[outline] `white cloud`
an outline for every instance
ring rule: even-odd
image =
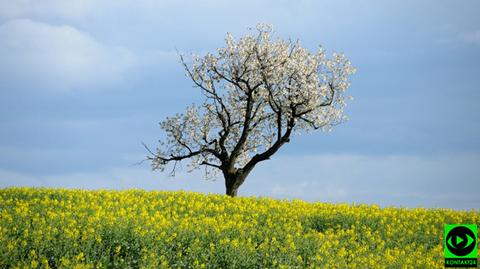
[[[57,26],[25,19],[11,20],[0,26],[0,69],[2,73],[2,80],[7,80],[7,83],[19,84],[25,87],[33,87],[54,90],[65,90],[88,89],[108,86],[120,81],[125,72],[135,64],[136,58],[134,54],[125,48],[115,47],[110,47],[100,43],[91,36],[67,25]]]
[[[480,202],[477,191],[480,187],[480,182],[478,181],[480,156],[476,155],[441,156],[406,156],[402,155],[386,156],[346,155],[304,155],[302,156],[279,156],[258,166],[240,189],[239,194],[243,196],[266,196],[278,198],[296,198],[312,201],[316,201],[378,204],[382,206],[435,207],[459,208],[461,209],[480,208]],[[146,164],[141,166],[125,167],[117,167],[97,173],[75,173],[35,178],[6,170],[0,170],[0,187],[13,186],[36,186],[82,188],[109,188],[118,189],[133,188],[175,190],[185,190],[220,193],[224,192],[223,180],[211,181],[202,180],[202,171],[192,173],[180,172],[174,179],[169,179],[166,173],[151,172]]]

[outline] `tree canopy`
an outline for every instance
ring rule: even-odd
[[[173,164],[172,171],[175,171],[177,162],[188,159],[189,171],[204,166],[206,177],[211,177],[220,170],[225,178],[227,194],[235,196],[238,188],[256,165],[260,162],[267,160],[296,134],[318,130],[329,130],[333,126],[345,121],[344,109],[346,104],[345,92],[349,86],[349,76],[356,71],[350,62],[343,54],[335,53],[328,59],[321,45],[315,53],[311,53],[297,41],[277,39],[271,25],[259,24],[255,30],[236,41],[230,33],[226,35],[225,46],[203,56],[194,55],[187,60],[185,56],[180,56],[187,75],[205,97],[202,104],[189,106],[185,112],[165,119],[161,125],[167,136],[158,148],[148,157],[154,170],[164,170],[168,164]]]

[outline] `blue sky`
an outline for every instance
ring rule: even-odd
[[[0,186],[34,186],[92,188],[131,188],[185,190],[224,193],[223,179],[203,181],[201,171],[189,174],[183,171],[170,179],[166,173],[152,172],[148,164],[134,165],[146,156],[142,141],[153,147],[163,135],[157,124],[167,116],[181,111],[193,102],[201,102],[201,95],[184,75],[176,51],[203,54],[222,46],[227,31],[238,37],[259,22],[271,23],[280,37],[299,39],[305,47],[314,50],[320,43],[328,51],[345,52],[357,69],[349,92],[356,98],[346,109],[350,121],[333,129],[331,133],[320,132],[295,138],[269,161],[258,166],[240,189],[239,195],[268,196],[278,198],[298,198],[310,201],[373,203],[383,206],[480,208],[480,106],[480,22],[478,1],[227,1],[89,1],[32,0],[14,1],[0,0]]]

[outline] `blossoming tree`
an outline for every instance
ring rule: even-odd
[[[343,54],[333,53],[332,58],[327,58],[321,46],[316,53],[311,53],[301,46],[299,42],[287,41],[275,38],[271,25],[259,24],[254,34],[248,34],[237,41],[228,33],[225,47],[217,49],[215,54],[209,53],[202,57],[193,55],[188,62],[183,56],[179,56],[188,76],[205,97],[204,102],[198,106],[193,105],[187,108],[185,113],[166,118],[160,125],[167,135],[155,152],[149,150],[151,155],[146,158],[151,161],[153,170],[164,170],[168,164],[172,164],[172,172],[174,173],[178,162],[189,159],[189,170],[205,167],[206,177],[213,177],[215,172],[221,172],[224,176],[227,195],[236,196],[239,188],[253,169],[261,162],[269,159],[296,134],[319,129],[327,130],[345,120],[344,111],[346,97],[344,93],[349,86],[348,76],[356,71]]]

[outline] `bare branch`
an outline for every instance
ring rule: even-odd
[[[322,50],[315,54],[310,53],[297,42],[272,38],[273,31],[270,26],[260,24],[255,35],[249,35],[237,41],[229,34],[226,39],[226,46],[218,49],[216,54],[208,54],[202,57],[193,57],[189,64],[179,52],[179,57],[187,75],[204,96],[204,102],[201,106],[190,106],[185,114],[178,114],[160,123],[167,135],[164,146],[155,153],[142,143],[150,155],[146,159],[152,161],[153,169],[164,169],[167,164],[173,163],[173,174],[182,160],[191,159],[189,167],[195,169],[204,166],[208,177],[211,170],[216,171],[221,170],[225,178],[228,195],[235,195],[235,191],[255,165],[269,158],[291,139],[293,133],[299,133],[334,125],[342,122],[345,101],[343,94],[349,85],[348,76],[355,71],[349,61],[341,54],[333,54],[332,59],[327,59]]]
[[[199,164],[201,165],[205,165],[213,167],[220,169],[221,169],[221,166],[219,165],[210,163],[206,161],[204,161]]]

